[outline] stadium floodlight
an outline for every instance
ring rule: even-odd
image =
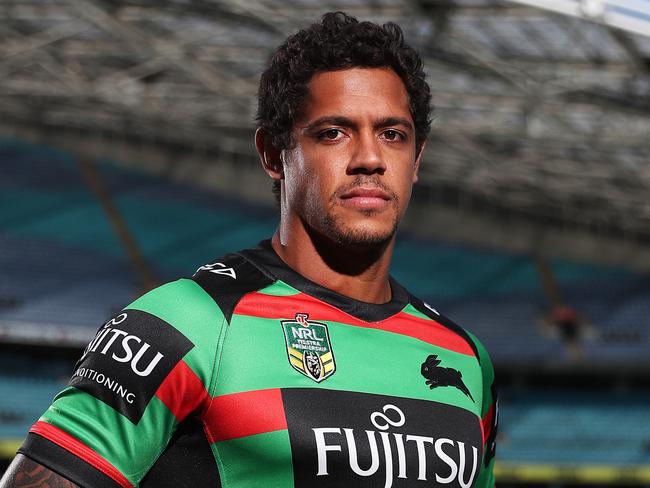
[[[646,0],[511,0],[517,3],[524,4],[564,14],[582,18],[650,37],[650,1]]]

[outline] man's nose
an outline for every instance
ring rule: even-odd
[[[348,172],[351,174],[372,174],[377,173],[382,174],[386,171],[386,166],[383,159],[381,149],[380,142],[374,134],[362,134],[358,136],[354,152],[349,163]]]

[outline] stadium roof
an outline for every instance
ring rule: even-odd
[[[272,48],[298,27],[306,25],[328,10],[342,9],[365,20],[398,22],[424,57],[436,107],[436,116],[408,226],[410,231],[522,251],[542,245],[548,252],[600,261],[647,262],[646,244],[650,238],[650,17],[646,0],[533,1],[467,0],[224,1],[156,0],[4,0],[0,5],[0,133],[61,147],[91,158],[107,157],[247,198],[271,202],[270,186],[259,169],[252,142],[257,81]]]

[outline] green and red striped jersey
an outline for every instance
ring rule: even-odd
[[[350,299],[307,280],[283,263],[266,240],[256,248],[229,254],[199,269],[193,277],[166,284],[140,297],[101,327],[76,365],[68,387],[62,391],[32,429],[19,451],[83,487],[222,487],[226,488],[319,487],[420,487],[431,486],[492,488],[497,414],[493,369],[486,351],[473,336],[412,295],[391,278],[392,301],[384,304],[371,304]]]

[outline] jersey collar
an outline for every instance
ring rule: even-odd
[[[410,295],[393,277],[389,277],[392,295],[391,300],[383,304],[368,303],[347,297],[320,285],[306,278],[288,266],[277,254],[271,244],[271,239],[260,241],[257,247],[240,252],[241,254],[275,279],[280,280],[298,290],[333,306],[359,319],[369,322],[381,321],[401,311],[409,302]]]

